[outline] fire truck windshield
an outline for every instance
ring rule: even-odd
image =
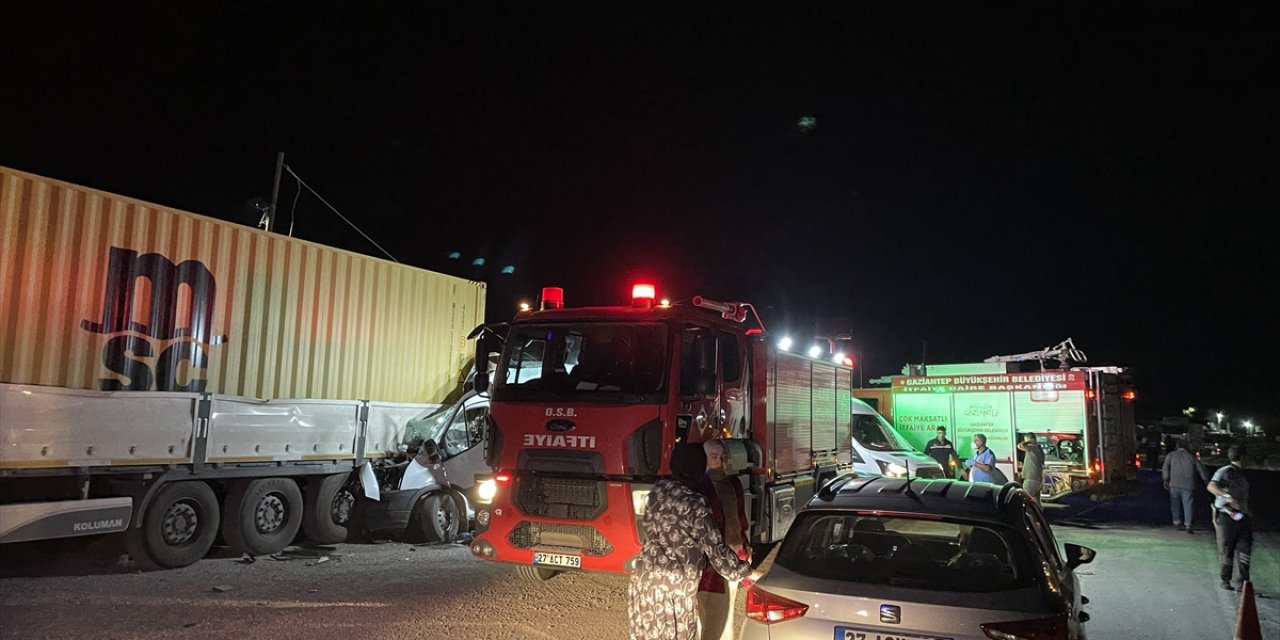
[[[577,399],[593,402],[663,402],[667,390],[668,327],[655,323],[584,323],[513,326],[508,336],[504,356],[496,376],[493,394],[495,400],[526,401]]]

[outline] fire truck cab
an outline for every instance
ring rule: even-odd
[[[472,553],[480,558],[518,564],[520,575],[543,580],[565,569],[629,573],[640,552],[643,533],[639,525],[652,484],[669,473],[667,461],[675,445],[723,438],[732,459],[729,468],[744,484],[754,543],[780,540],[799,505],[813,493],[816,484],[849,469],[850,369],[770,348],[750,304],[716,302],[697,297],[683,304],[655,303],[653,286],[636,286],[631,306],[564,308],[562,290],[543,290],[542,309],[520,312],[507,327],[491,388],[487,460],[496,473],[484,481]],[[498,338],[481,339],[476,360],[484,365]],[[487,372],[476,376],[479,390],[489,386]]]

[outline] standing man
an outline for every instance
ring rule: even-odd
[[[1233,566],[1238,561],[1239,569],[1238,576],[1241,585],[1250,579],[1252,536],[1252,517],[1248,502],[1249,484],[1243,469],[1246,450],[1243,445],[1233,445],[1227,451],[1230,464],[1217,470],[1208,484],[1208,491],[1215,496],[1214,509],[1214,523],[1219,553],[1221,588],[1232,591]]]
[[[750,560],[748,522],[745,512],[744,490],[738,478],[727,474],[730,458],[721,439],[711,439],[703,444],[707,462],[706,476],[701,490],[711,508],[713,519],[723,538],[724,544],[736,552],[740,560]],[[703,573],[699,585],[698,600],[701,616],[701,639],[706,640],[733,640],[732,618],[738,583],[726,581],[715,569],[708,567]]]
[[[1024,453],[1023,463],[1021,471],[1022,479],[1022,487],[1029,497],[1038,504],[1040,500],[1044,469],[1045,455],[1034,433],[1024,433],[1022,442],[1017,445],[1018,449]]]
[[[937,427],[937,437],[929,442],[926,447],[925,453],[939,463],[948,477],[954,478],[959,462],[953,444],[946,438],[946,427]]]
[[[1184,524],[1187,533],[1194,533],[1193,524],[1193,493],[1195,486],[1195,477],[1199,476],[1202,482],[1208,483],[1208,475],[1201,462],[1187,449],[1183,441],[1177,441],[1174,448],[1166,457],[1162,467],[1163,486],[1170,494],[1170,504],[1174,528],[1183,528]]]
[[[969,469],[969,482],[994,482],[994,477],[993,473],[996,461],[994,453],[986,447],[987,439],[984,434],[978,433],[973,436],[972,441],[974,455],[965,461],[965,467]]]

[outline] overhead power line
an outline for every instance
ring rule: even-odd
[[[320,200],[324,204],[336,215],[354,229],[358,233],[381,251],[391,260],[399,263],[400,261],[363,231],[355,224],[339,211],[314,189],[307,184],[287,163],[284,168],[297,181],[299,185],[307,190]],[[291,232],[292,230],[292,219],[291,221]]]

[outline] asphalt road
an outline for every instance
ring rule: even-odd
[[[66,560],[49,564],[37,563],[34,555],[6,559],[8,577],[0,579],[0,638],[95,639],[295,639],[320,640],[448,638],[452,640],[507,638],[554,639],[618,638],[626,633],[625,576],[568,573],[540,585],[519,581],[508,566],[475,560],[463,545],[417,546],[400,543],[374,545],[337,544],[325,562],[306,556],[284,561],[261,558],[249,565],[235,558],[208,559],[182,569],[142,574],[127,567],[109,567],[91,575],[57,575],[91,570],[85,563]]]
[[[185,639],[261,639],[447,638],[451,640],[623,638],[626,630],[626,582],[623,576],[569,573],[540,584],[520,581],[508,566],[473,559],[463,545],[415,546],[401,543],[347,544],[245,564],[236,557],[213,557],[182,569],[145,574],[120,563],[121,545],[108,538],[83,551],[45,555],[35,545],[0,546],[0,638]],[[1215,546],[1210,528],[1191,536],[1163,524],[1166,497],[1148,479],[1144,492],[1100,505],[1053,510],[1059,542],[1073,542],[1096,548],[1097,560],[1079,569],[1092,618],[1087,627],[1093,639],[1231,638],[1239,595],[1218,588]],[[1280,640],[1280,533],[1260,531],[1255,545],[1253,572],[1265,638]]]

